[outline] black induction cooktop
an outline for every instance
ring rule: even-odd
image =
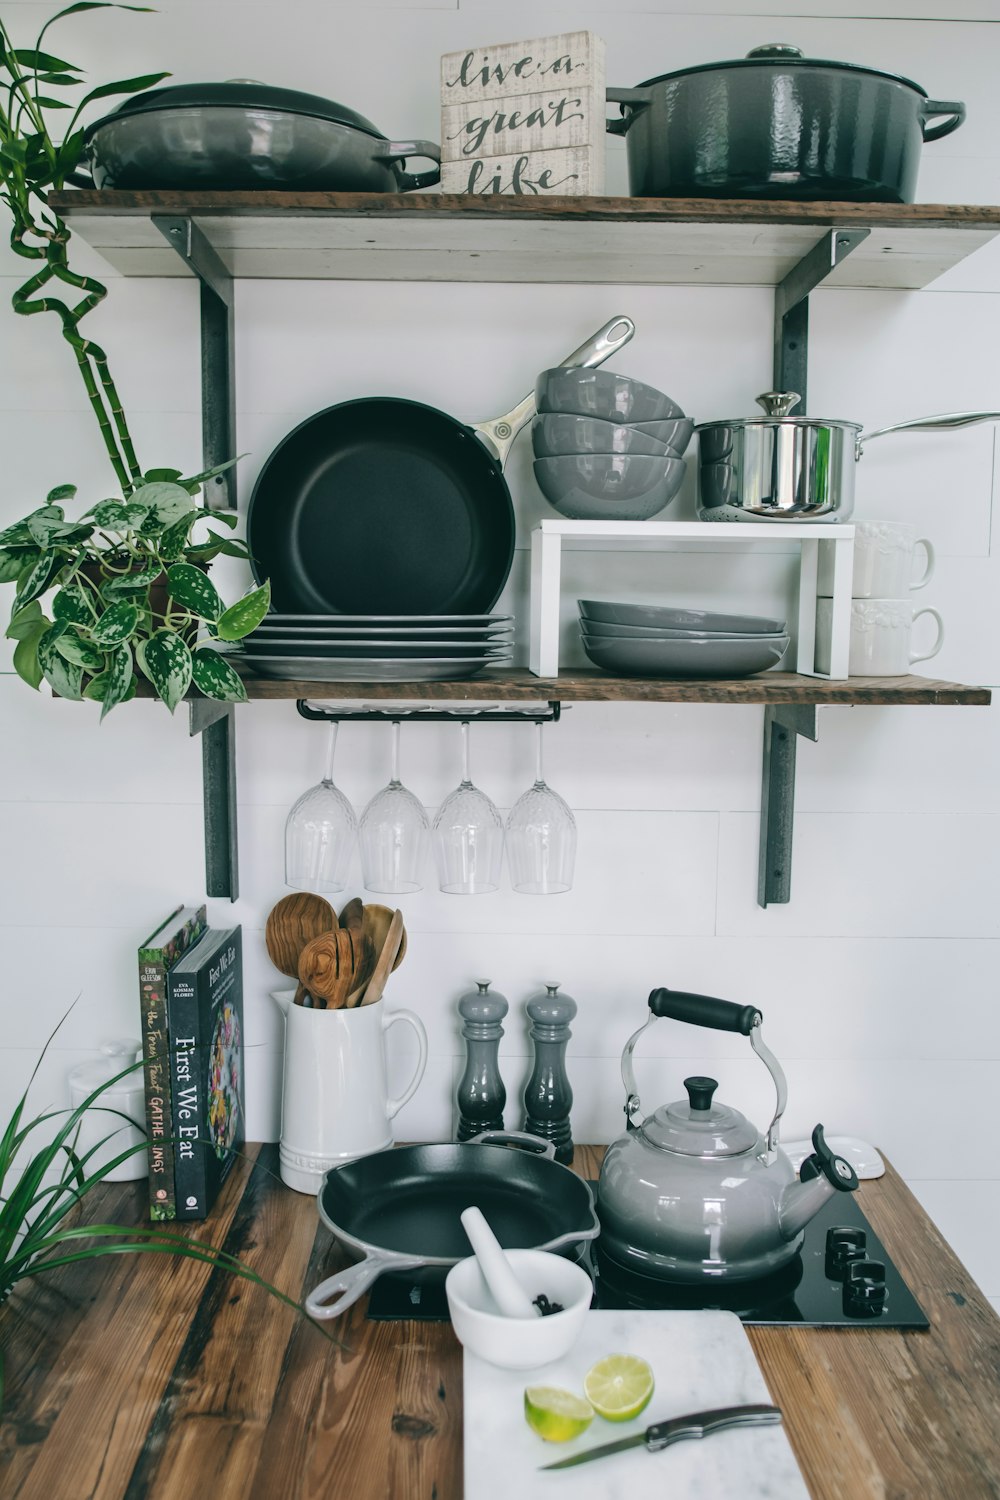
[[[787,1267],[767,1278],[733,1284],[707,1282],[696,1286],[665,1282],[641,1275],[618,1265],[601,1252],[600,1239],[590,1265],[595,1281],[594,1308],[723,1309],[734,1311],[746,1324],[927,1329],[930,1323],[853,1196],[840,1192],[827,1202],[806,1228],[801,1252]],[[448,1313],[443,1281],[416,1282],[404,1275],[380,1277],[370,1294],[367,1317],[380,1321],[407,1319],[446,1322]]]

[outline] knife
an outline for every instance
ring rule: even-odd
[[[541,1467],[545,1470],[563,1469],[642,1445],[650,1452],[657,1452],[680,1440],[705,1437],[724,1428],[781,1424],[782,1414],[779,1408],[768,1405],[742,1405],[704,1411],[674,1418],[650,1426],[644,1431],[595,1448],[590,1449]]]

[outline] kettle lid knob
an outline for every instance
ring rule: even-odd
[[[683,1085],[688,1094],[689,1104],[692,1111],[706,1112],[712,1109],[712,1098],[718,1086],[717,1080],[706,1076],[691,1076],[683,1080]]]

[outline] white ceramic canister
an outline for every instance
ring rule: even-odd
[[[329,1168],[393,1145],[390,1121],[413,1095],[422,1079],[427,1059],[427,1036],[421,1020],[410,1011],[399,1009],[386,1013],[383,1000],[350,1009],[313,1009],[294,1003],[294,990],[271,992],[286,1017],[279,1161],[282,1181],[298,1191],[316,1195]],[[419,1053],[416,1068],[405,1090],[397,1097],[388,1097],[385,1034],[396,1023],[407,1023],[417,1035]]]
[[[910,598],[881,599],[856,599],[851,601],[850,637],[848,670],[849,676],[902,676],[908,674],[912,665],[937,655],[944,642],[944,624],[937,610],[928,605],[916,610]],[[817,665],[820,671],[829,670],[830,644],[832,624],[832,599],[820,598],[817,602]],[[937,623],[937,636],[929,651],[915,652],[909,648],[913,623],[923,615],[931,615]]]
[[[855,539],[853,553],[852,597],[859,599],[899,599],[926,586],[934,574],[935,552],[929,540],[917,536],[915,528],[908,523],[884,520],[855,520]],[[832,594],[832,548],[824,547],[820,551],[817,591],[820,596]],[[925,556],[924,570],[914,577],[914,558],[917,547],[923,549]]]
[[[129,1149],[133,1153],[104,1175],[105,1181],[129,1181],[148,1177],[147,1151],[131,1149],[146,1145],[143,1069],[139,1066],[104,1089],[99,1096],[85,1111],[80,1120],[77,1153],[81,1156],[97,1148],[86,1163],[85,1171],[88,1176]],[[113,1079],[142,1057],[141,1042],[134,1040],[116,1040],[101,1044],[101,1058],[79,1064],[69,1071],[68,1080],[73,1108],[81,1107],[90,1094]]]

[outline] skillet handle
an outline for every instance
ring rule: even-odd
[[[593,368],[603,363],[632,338],[635,332],[635,323],[625,315],[618,315],[610,320],[585,342],[560,362],[560,368]],[[495,455],[502,467],[516,435],[536,415],[535,392],[531,391],[517,406],[500,418],[485,423],[471,424],[471,428]]]
[[[555,1158],[556,1148],[554,1143],[527,1132],[494,1130],[482,1132],[471,1138],[466,1144],[509,1144],[533,1149],[540,1155],[550,1160]]]
[[[346,1268],[323,1281],[306,1297],[304,1305],[307,1314],[317,1320],[328,1320],[338,1316],[352,1306],[380,1275],[388,1271],[394,1272],[426,1266],[426,1258],[408,1257],[397,1254],[382,1254],[373,1250],[361,1261]],[[331,1303],[328,1299],[335,1293],[341,1293],[339,1298]]]

